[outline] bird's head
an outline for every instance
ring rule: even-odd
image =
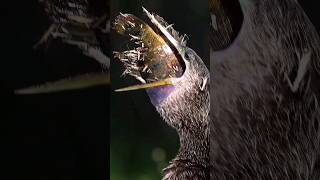
[[[160,114],[166,121],[170,125],[179,130],[185,130],[189,131],[196,130],[207,125],[207,119],[209,111],[209,72],[199,56],[190,48],[186,44],[186,36],[180,36],[162,17],[149,13],[147,10],[143,9],[151,22],[150,25],[131,14],[121,14],[116,18],[113,29],[120,34],[127,35],[131,40],[134,45],[133,49],[120,52],[115,52],[114,55],[124,64],[125,68],[124,74],[128,74],[139,80],[142,84],[127,87],[115,91],[124,91],[140,89],[145,89],[152,103]]]

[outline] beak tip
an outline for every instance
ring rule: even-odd
[[[170,78],[169,79],[165,79],[160,81],[148,83],[145,84],[135,85],[123,88],[117,89],[116,88],[115,92],[120,92],[136,90],[150,88],[160,86],[168,85],[172,85],[174,84],[174,80]]]
[[[113,91],[117,92],[122,92],[124,90],[120,89],[117,89]]]

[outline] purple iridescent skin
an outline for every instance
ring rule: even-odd
[[[165,99],[166,99],[175,88],[175,86],[173,85],[164,85],[166,86],[162,86],[154,87],[146,89],[146,91],[150,99],[152,104],[156,107]]]

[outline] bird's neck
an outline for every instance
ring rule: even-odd
[[[172,177],[184,179],[192,178],[201,179],[209,179],[209,140],[207,130],[207,128],[202,127],[204,128],[195,133],[187,131],[182,130],[178,130],[180,138],[180,149],[175,159],[173,159],[168,167],[164,171],[164,180],[171,179]]]
[[[204,166],[207,164],[209,157],[209,145],[208,134],[206,129],[203,129],[196,133],[187,132],[181,131],[183,132],[179,132],[180,140],[180,148],[179,152],[177,156],[178,159],[188,159],[193,162]]]

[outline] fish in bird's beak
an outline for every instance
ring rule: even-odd
[[[125,70],[122,75],[127,74],[133,76],[143,84],[134,85],[124,88],[118,89],[115,91],[125,91],[149,88],[175,84],[179,82],[179,78],[183,75],[186,67],[185,55],[186,45],[186,36],[179,36],[179,33],[172,28],[172,26],[165,22],[163,18],[157,15],[149,13],[144,7],[143,10],[144,12],[150,20],[150,25],[135,16],[131,14],[124,14],[120,13],[116,18],[113,25],[113,29],[119,34],[127,36],[130,40],[129,46],[133,47],[132,49],[120,52],[114,52],[114,57],[120,60],[124,64]]]

